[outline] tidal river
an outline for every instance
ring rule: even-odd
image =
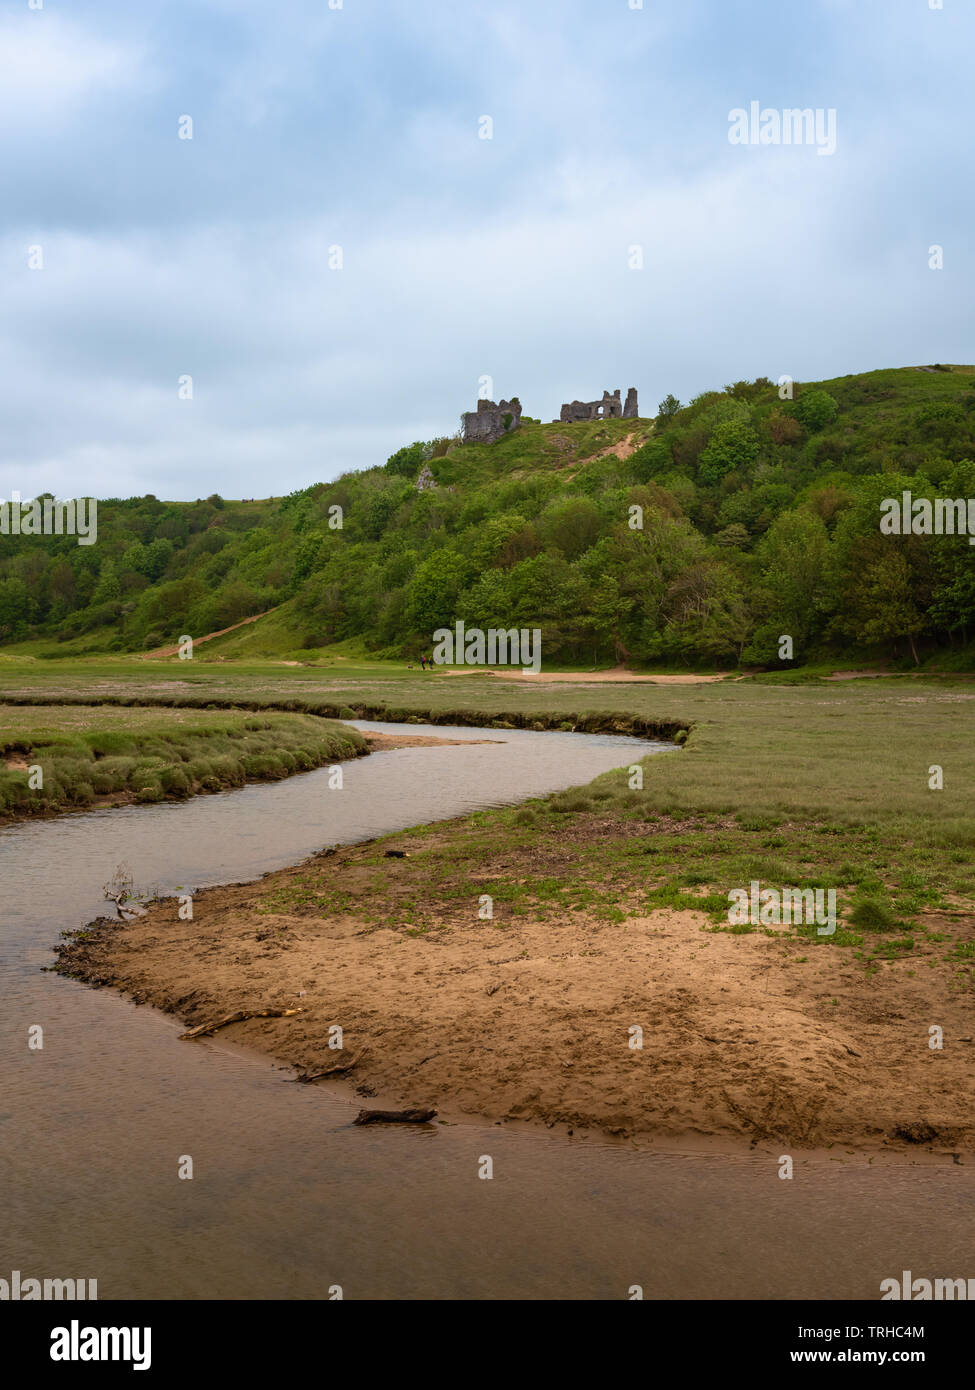
[[[99,810],[0,830],[2,1017],[0,1037],[0,1276],[97,1279],[99,1298],[325,1298],[338,1285],[346,1298],[626,1298],[636,1284],[647,1298],[876,1298],[881,1279],[908,1269],[962,1277],[969,1273],[974,1186],[968,1170],[884,1166],[831,1158],[798,1162],[793,1181],[781,1181],[769,1156],[657,1153],[483,1125],[358,1129],[350,1124],[359,1104],[352,1094],[286,1084],[291,1071],[219,1040],[180,1043],[175,1019],[44,971],[59,933],[111,911],[101,888],[124,863],[139,886],[166,892],[252,878],[320,849],[578,784],[667,746],[619,737],[358,723],[356,727],[493,743],[397,749],[345,764],[343,790],[328,790],[326,770],[178,804]],[[479,1159],[493,1157],[494,1179],[478,1179]],[[43,1027],[43,1049],[28,1049],[29,1029]],[[193,1180],[176,1175],[183,1155],[193,1157]]]

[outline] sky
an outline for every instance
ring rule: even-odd
[[[551,421],[565,401],[637,386],[645,416],[670,392],[682,399],[755,375],[813,380],[893,366],[972,361],[972,75],[975,5],[961,0],[669,0],[158,0],[6,0],[0,7],[0,372],[0,495],[273,497],[383,461],[403,444],[453,433],[479,395],[520,399],[526,415]],[[731,143],[732,111],[835,111],[835,151],[809,143]]]

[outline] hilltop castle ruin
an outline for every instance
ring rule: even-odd
[[[496,404],[490,400],[478,399],[475,411],[462,413],[463,442],[493,443],[521,426],[522,408],[518,397]],[[589,402],[574,401],[562,405],[558,424],[613,418],[636,419],[639,414],[636,388],[630,387],[624,405],[619,388],[612,394],[605,390],[601,399]]]
[[[576,400],[562,405],[559,421],[563,422],[586,421],[601,418],[638,418],[637,389],[632,387],[628,389],[625,405],[621,403],[621,392],[619,388],[611,395],[605,389],[601,400],[586,402]]]

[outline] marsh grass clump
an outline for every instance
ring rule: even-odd
[[[193,790],[193,783],[181,766],[171,766],[161,769],[158,780],[165,795],[179,799],[189,797]]]
[[[232,756],[226,754],[222,754],[211,758],[212,775],[221,787],[230,788],[242,785],[246,779],[243,768],[238,760]]]
[[[851,923],[862,930],[887,931],[893,929],[897,923],[894,911],[886,900],[878,896],[861,896],[854,903],[848,915]]]
[[[131,713],[96,703],[77,715],[68,707],[45,707],[44,726],[56,721],[67,724],[75,718],[83,727],[56,732],[45,726],[32,731],[28,714],[16,736],[0,743],[0,814],[35,814],[88,806],[100,798],[151,803],[166,799],[183,800],[198,792],[213,792],[242,785],[249,779],[277,780],[366,752],[366,743],[360,732],[311,714],[223,712],[217,716],[134,708]],[[35,788],[28,785],[29,767],[41,767],[44,784]],[[122,727],[104,727],[110,722]]]

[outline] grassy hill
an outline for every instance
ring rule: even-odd
[[[405,446],[382,466],[311,486],[280,500],[165,503],[153,497],[99,502],[97,545],[79,547],[71,537],[0,537],[0,646],[5,652],[44,657],[148,650],[229,627],[257,613],[268,615],[199,647],[198,661],[263,657],[314,661],[326,651],[355,657],[418,656],[440,626],[541,627],[545,664],[751,665],[772,667],[828,659],[970,667],[975,626],[975,551],[964,536],[882,536],[878,502],[907,488],[917,496],[975,497],[975,367],[940,366],[885,370],[797,386],[789,401],[766,378],[705,393],[684,407],[670,399],[656,419],[543,424],[530,421],[495,445],[465,445],[447,438]],[[780,657],[782,635],[793,638],[793,663]]]

